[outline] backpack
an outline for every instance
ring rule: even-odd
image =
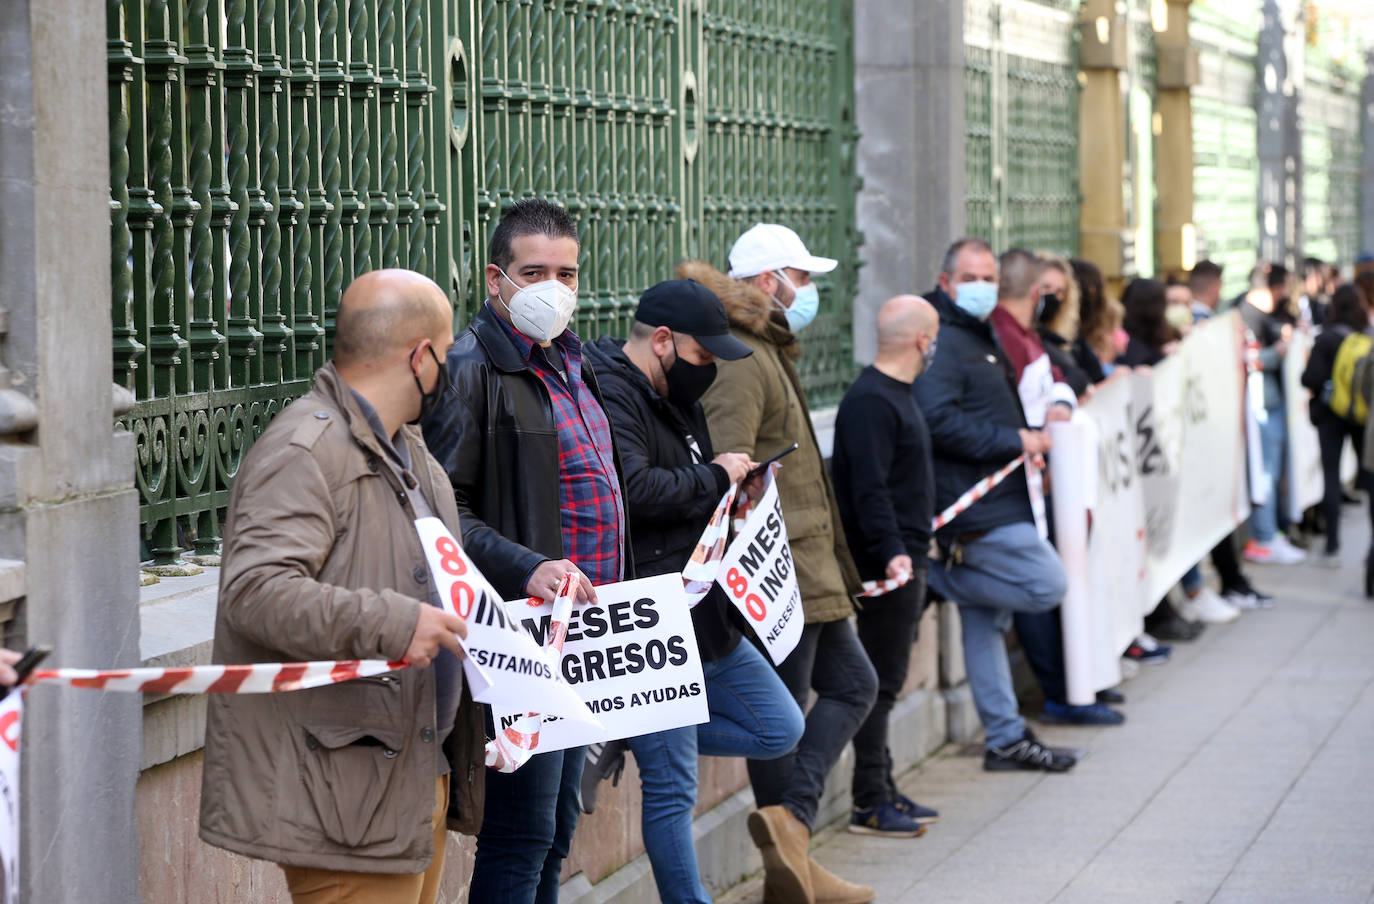
[[[1358,424],[1363,424],[1367,421],[1370,401],[1366,389],[1367,373],[1371,365],[1371,347],[1374,343],[1370,335],[1362,332],[1355,332],[1343,339],[1337,353],[1331,374],[1331,392],[1329,406],[1336,415]]]

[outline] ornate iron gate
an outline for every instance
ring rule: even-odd
[[[136,436],[144,537],[150,557],[168,563],[186,547],[213,553],[230,484],[244,453],[274,414],[307,389],[313,372],[327,359],[338,295],[355,273],[382,266],[408,267],[431,275],[451,294],[458,326],[480,305],[486,241],[503,207],[522,197],[541,195],[569,206],[583,230],[584,266],[577,324],[583,336],[625,332],[640,291],[668,275],[678,258],[700,255],[722,265],[732,238],[758,219],[791,223],[814,248],[843,262],[822,286],[822,314],[808,332],[803,380],[817,405],[837,399],[852,373],[849,313],[856,282],[854,218],[852,0],[108,0],[114,379],[134,391],[139,402],[123,422]]]
[[[1073,256],[1078,250],[1079,207],[1078,170],[1078,89],[1073,40],[1073,1],[965,0],[966,217],[968,234],[987,237],[998,250],[1015,245]]]
[[[1361,250],[1361,221],[1362,149],[1360,128],[1361,83],[1364,72],[1358,42],[1351,41],[1343,59],[1329,52],[1336,36],[1328,35],[1314,47],[1308,45],[1304,65],[1301,113],[1303,177],[1302,186],[1302,254],[1347,267]]]

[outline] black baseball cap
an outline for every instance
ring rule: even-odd
[[[640,298],[635,318],[639,322],[652,327],[665,326],[674,331],[689,335],[714,356],[723,360],[738,360],[752,354],[754,350],[730,334],[729,324],[722,303],[716,294],[701,284],[689,279],[675,279],[661,282],[647,289]]]

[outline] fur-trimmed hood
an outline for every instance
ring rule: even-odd
[[[795,360],[801,357],[801,347],[782,315],[776,308],[773,299],[750,283],[732,278],[709,264],[699,260],[690,260],[679,263],[676,274],[679,278],[691,279],[708,288],[720,298],[731,326],[776,346],[791,359]]]

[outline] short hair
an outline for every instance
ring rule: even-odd
[[[1302,266],[1302,270],[1304,277],[1315,275],[1325,276],[1326,264],[1319,258],[1308,256],[1303,259]]]
[[[490,239],[488,260],[505,271],[513,261],[512,243],[517,238],[529,235],[543,235],[552,238],[571,238],[580,245],[580,240],[575,222],[569,212],[560,205],[538,198],[528,198],[516,202],[504,212]]]
[[[1275,263],[1269,266],[1267,274],[1266,285],[1270,290],[1279,289],[1287,289],[1289,274],[1289,270],[1284,265]]]
[[[953,276],[959,254],[967,247],[983,251],[991,255],[994,254],[992,247],[987,241],[977,237],[964,237],[957,240],[949,247],[944,256],[941,267],[941,272],[948,276]]]
[[[1013,248],[1003,253],[999,259],[999,273],[998,298],[1023,298],[1031,294],[1039,278],[1039,262],[1033,253],[1022,248]]]
[[[1203,260],[1196,263],[1189,274],[1188,281],[1191,288],[1196,292],[1206,285],[1213,281],[1222,281],[1223,267],[1210,260]]]
[[[336,313],[332,352],[336,365],[346,367],[383,358],[402,343],[412,339],[416,331],[439,333],[451,327],[451,321],[428,293],[416,285],[397,286],[393,284],[377,287],[375,296],[364,300],[348,292],[343,295]]]

